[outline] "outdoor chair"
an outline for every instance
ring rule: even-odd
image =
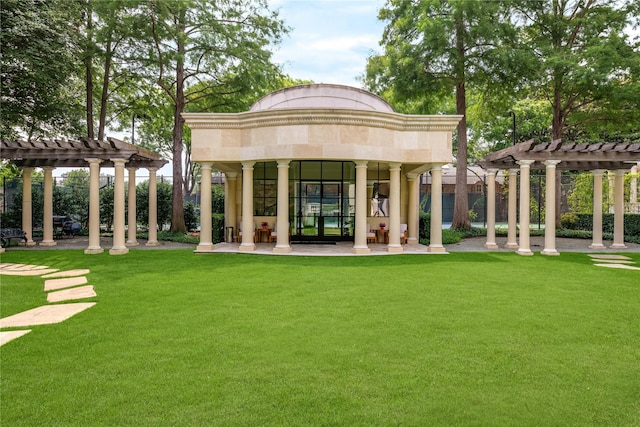
[[[366,237],[367,237],[367,243],[376,243],[377,239],[377,236],[375,232],[371,229],[371,225],[369,223],[368,225],[368,229]]]
[[[400,224],[400,237],[401,243],[406,244],[408,240],[408,225],[406,224]]]

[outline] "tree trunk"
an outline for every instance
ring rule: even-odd
[[[108,89],[110,77],[110,73],[112,58],[111,45],[111,41],[108,41],[106,45],[106,55],[105,59],[103,81],[101,97],[100,110],[99,120],[98,139],[100,140],[104,140],[104,134],[106,123],[107,106],[108,94]]]
[[[178,36],[177,43],[178,58],[176,66],[176,91],[174,115],[173,142],[173,172],[172,201],[171,232],[182,233],[186,233],[186,228],[184,216],[183,187],[182,166],[183,142],[183,132],[184,120],[181,114],[184,110],[185,101],[184,86],[184,62],[185,48],[183,39]],[[184,31],[185,11],[182,9],[179,23]]]
[[[467,229],[471,228],[469,216],[467,180],[467,136],[465,75],[464,68],[465,64],[464,41],[463,37],[464,25],[462,14],[458,13],[456,16],[456,44],[457,56],[456,77],[457,81],[456,90],[456,113],[463,116],[457,127],[457,153],[456,157],[457,161],[455,193],[453,218],[451,228],[456,229]]]
[[[86,54],[85,61],[86,87],[86,111],[87,133],[87,137],[94,140],[93,106],[93,78],[92,67],[93,51],[89,37],[91,37],[92,21],[92,10],[89,2],[87,5],[87,37],[85,56]]]

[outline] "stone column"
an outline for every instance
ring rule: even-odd
[[[158,246],[159,244],[157,238],[157,188],[156,173],[159,168],[152,167],[148,167],[149,175],[149,184],[148,189],[149,193],[148,196],[149,200],[148,225],[148,240],[145,246]]]
[[[242,187],[242,241],[239,247],[239,251],[255,251],[254,235],[255,231],[253,215],[253,168],[256,162],[243,162],[242,165],[243,172]]]
[[[211,175],[212,165],[210,162],[201,162],[201,180],[200,191],[201,195],[200,210],[200,242],[195,251],[210,251],[214,249],[214,246],[212,242],[212,173]]]
[[[544,162],[546,169],[546,178],[545,201],[545,246],[541,253],[543,255],[551,255],[555,256],[560,255],[556,249],[556,224],[555,220],[556,210],[556,165],[561,162],[558,160],[548,160]]]
[[[277,160],[278,173],[277,204],[277,210],[276,231],[277,235],[276,245],[273,250],[274,253],[290,253],[292,249],[289,243],[289,166],[290,160]]]
[[[614,192],[615,184],[615,172],[613,171],[608,171],[609,193],[608,191],[609,204],[609,208],[608,212],[610,213],[614,213],[615,207],[614,208],[615,202],[615,190]]]
[[[530,165],[535,162],[532,160],[521,160],[517,162],[520,166],[520,239],[519,248],[516,252],[520,255],[529,256],[534,254],[530,249],[530,233],[529,229],[530,223]]]
[[[606,170],[593,170],[594,183],[593,206],[593,218],[592,222],[593,232],[592,230],[593,237],[593,241],[589,248],[592,249],[604,249],[603,240],[603,229],[602,225],[603,219],[603,175]]]
[[[505,244],[505,248],[512,249],[518,249],[517,234],[517,177],[518,169],[513,168],[509,169],[508,200],[508,232],[507,243]]]
[[[32,204],[32,177],[33,167],[25,167],[22,169],[23,185],[22,212],[22,229],[26,234],[27,239],[26,246],[33,246],[35,243],[32,238],[33,227],[32,214],[33,209]]]
[[[93,158],[84,159],[89,163],[90,173],[90,190],[89,213],[89,241],[87,249],[83,252],[86,254],[98,254],[104,252],[100,245],[100,216],[99,179],[101,159]]]
[[[111,159],[114,165],[115,172],[114,195],[113,245],[109,252],[110,255],[120,255],[128,253],[129,249],[125,246],[125,211],[124,172],[126,160],[124,159]]]
[[[57,245],[53,238],[53,178],[52,174],[54,169],[53,167],[44,167],[44,206],[43,229],[43,240],[40,242],[40,246],[53,246]]]
[[[495,219],[496,209],[495,205],[496,197],[496,188],[495,184],[497,169],[487,169],[487,174],[487,240],[484,246],[489,249],[497,249],[498,247],[495,240]]]
[[[226,227],[234,227],[234,232],[236,235],[238,230],[237,219],[237,202],[236,198],[237,186],[237,173],[233,172],[227,172],[225,175],[225,217]]]
[[[366,237],[368,229],[367,226],[367,177],[368,161],[355,161],[356,184],[355,207],[355,220],[354,245],[352,249],[352,253],[359,254],[367,254],[371,252],[367,245],[367,241]]]
[[[624,244],[624,180],[625,170],[616,170],[615,175],[614,214],[614,238],[613,243],[610,247],[613,249],[624,249],[628,248]]]
[[[418,182],[420,176],[417,174],[407,174],[408,184],[408,210],[407,217],[408,215],[407,223],[408,233],[407,244],[414,245],[419,244],[419,233],[418,229],[419,225],[419,187]]]
[[[403,248],[400,242],[400,193],[401,163],[389,163],[390,179],[390,195],[389,200],[390,204],[389,229],[389,243],[387,247],[388,252],[403,252]]]
[[[137,168],[131,167],[127,167],[128,175],[128,214],[127,225],[128,229],[126,245],[129,246],[138,246],[139,244],[137,240],[137,215],[136,192],[136,172]]]
[[[430,243],[428,248],[428,252],[433,253],[447,253],[442,243],[442,165],[434,165],[431,170],[431,194],[432,198],[431,203]]]

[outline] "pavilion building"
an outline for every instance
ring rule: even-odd
[[[360,89],[340,85],[312,84],[286,88],[267,95],[255,103],[248,112],[236,113],[183,113],[184,118],[192,131],[192,160],[201,166],[201,233],[196,252],[216,251],[216,245],[212,244],[211,170],[221,171],[225,177],[225,226],[238,239],[240,251],[253,251],[257,242],[275,241],[274,253],[292,252],[291,242],[353,242],[353,253],[364,254],[369,252],[368,244],[375,241],[386,244],[389,252],[403,252],[403,244],[418,244],[419,206],[419,176],[430,171],[432,187],[430,252],[445,252],[442,242],[442,166],[452,161],[452,133],[462,116],[454,115],[407,115],[394,112],[390,105],[378,96]]]

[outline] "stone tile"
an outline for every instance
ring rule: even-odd
[[[0,269],[0,275],[4,275],[27,276],[40,276],[46,274],[53,273],[59,270],[57,269],[45,269],[33,270],[35,269],[30,270],[10,269]]]
[[[54,273],[48,274],[41,277],[45,278],[51,278],[68,277],[72,277],[85,275],[90,273],[90,269],[75,269],[73,270],[61,271]]]
[[[17,331],[10,331],[0,332],[0,346],[1,346],[15,339],[27,334],[28,333],[32,331],[30,330],[21,330]]]
[[[56,302],[88,298],[97,296],[94,290],[93,286],[89,285],[88,286],[84,286],[52,292],[47,295],[47,302]]]
[[[608,263],[630,264],[634,264],[634,261],[630,260],[614,259],[609,259],[593,258],[592,260],[593,262]]]
[[[79,277],[76,277],[46,280],[44,284],[44,290],[47,291],[72,287],[75,286],[82,285],[87,283],[87,278],[83,276]]]
[[[640,267],[638,267],[622,264],[594,264],[595,266],[602,267],[614,268],[621,269],[636,270],[640,271]]]
[[[43,306],[7,317],[0,320],[0,328],[15,327],[20,327],[59,323],[95,305],[95,302],[89,302],[85,303],[75,303],[51,305]]]
[[[588,254],[589,257],[596,258],[604,259],[621,260],[631,260],[631,258],[623,255],[605,254]]]

